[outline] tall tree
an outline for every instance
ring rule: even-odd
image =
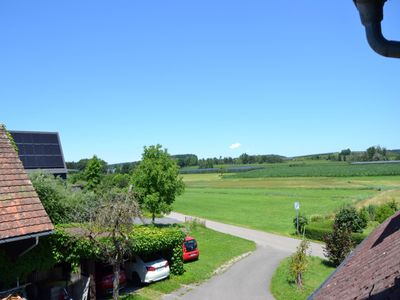
[[[86,188],[89,190],[95,190],[98,185],[100,184],[101,180],[101,175],[102,169],[103,167],[100,159],[95,155],[89,160],[84,172],[84,176],[86,181],[87,181]]]
[[[326,244],[324,251],[325,255],[328,259],[334,266],[338,266],[346,257],[351,251],[354,247],[354,243],[352,240],[351,232],[350,228],[343,227],[339,227],[336,223],[334,223],[332,232],[324,236],[324,240]]]
[[[137,194],[140,205],[151,213],[152,217],[152,222],[154,223],[156,214],[165,213],[169,213],[172,208],[171,206],[177,196],[183,193],[184,189],[184,185],[182,178],[179,174],[179,169],[175,161],[171,158],[166,149],[162,149],[162,146],[158,144],[154,146],[144,147],[144,152],[142,156],[142,160],[134,171],[133,178],[134,187]]]
[[[369,147],[366,151],[368,161],[369,160],[373,160],[373,156],[374,156],[376,152],[376,148],[373,146]]]
[[[345,149],[340,152],[339,157],[339,161],[341,156],[342,158],[343,156],[343,160],[346,161],[346,157],[350,155],[351,155],[351,151],[348,147],[348,149]]]

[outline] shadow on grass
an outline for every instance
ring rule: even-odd
[[[128,284],[123,288],[120,289],[119,294],[119,299],[133,299],[139,290],[143,288],[145,286],[137,286],[131,283]],[[111,294],[103,295],[97,298],[97,299],[102,300],[109,300],[113,299],[112,294],[111,292]]]
[[[187,261],[184,261],[184,265],[189,265],[193,263],[195,263],[199,261],[199,258],[191,260]]]
[[[291,287],[296,286],[296,283],[294,279],[288,277],[286,280],[287,282]]]
[[[323,260],[322,259],[321,264],[327,267],[337,268],[336,267],[338,266],[336,266],[331,262],[327,260]]]

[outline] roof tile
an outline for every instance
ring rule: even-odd
[[[400,299],[400,212],[398,212],[389,218],[368,236],[346,259],[328,279],[321,286],[309,299],[319,300],[320,299],[339,299],[343,300],[352,299]]]
[[[0,123],[0,240],[27,235],[38,234],[42,232],[54,230],[54,228],[29,179],[18,156],[7,137],[4,128]]]

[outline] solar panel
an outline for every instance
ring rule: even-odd
[[[58,133],[38,132],[30,132],[10,131],[11,134],[19,150],[19,156],[23,164],[25,169],[65,169],[65,165],[61,147],[59,140]]]

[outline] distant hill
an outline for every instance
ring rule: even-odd
[[[293,160],[300,159],[316,159],[329,158],[327,157],[336,155],[337,156],[339,152],[329,152],[327,153],[323,153],[311,154],[296,156],[290,157],[287,159],[295,159]]]
[[[187,167],[205,169],[211,169],[215,166],[224,165],[255,165],[267,163],[280,163],[292,160],[296,161],[301,160],[330,160],[334,161],[341,160],[356,162],[357,161],[365,161],[365,151],[351,151],[351,155],[348,155],[344,160],[342,155],[340,158],[340,151],[336,152],[333,152],[310,154],[288,157],[274,154],[262,155],[249,155],[245,153],[236,158],[228,157],[222,157],[204,158],[200,159],[194,154],[181,154],[171,155],[172,158],[176,160],[177,164],[182,168],[186,169]],[[108,172],[127,173],[131,173],[135,167],[140,161],[136,161],[132,162],[125,162],[105,165]],[[386,150],[386,154],[382,160],[400,160],[400,149],[394,149],[390,150]],[[88,159],[83,159],[78,162],[67,162],[68,169],[76,169],[82,171],[85,167]]]

